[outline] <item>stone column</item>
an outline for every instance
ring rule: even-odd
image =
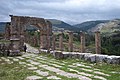
[[[10,56],[13,56],[21,54],[20,53],[20,39],[16,37],[16,32],[15,32],[10,35],[12,35],[10,39],[10,47],[9,52],[10,50]]]
[[[47,35],[40,35],[40,48],[43,49],[47,49],[47,45],[46,47],[47,43]]]
[[[5,32],[5,38],[6,40],[10,40],[10,22],[8,22],[6,23]]]
[[[35,34],[33,38],[34,42],[34,46],[37,46],[38,44],[37,40],[37,36]]]
[[[80,34],[81,40],[81,53],[84,53],[85,51],[85,32],[81,32],[81,36]]]
[[[63,34],[60,34],[59,37],[59,47],[60,51],[63,51]]]
[[[20,42],[19,29],[18,31],[19,24],[18,26],[19,23],[20,22],[16,20],[18,19],[14,16],[10,15],[11,19],[10,30],[10,36],[11,34],[10,39],[10,43],[11,41],[10,46],[10,55],[19,55],[20,53]],[[18,23],[18,24],[17,25],[17,23]]]
[[[46,46],[49,54],[50,51],[50,37],[51,36],[47,35],[47,42]]]
[[[52,40],[52,49],[54,52],[55,48],[55,35],[53,33]]]
[[[69,51],[72,52],[73,50],[73,32],[69,32],[69,44],[68,48],[69,46]]]
[[[24,50],[23,47],[25,41],[24,37],[25,38],[23,34],[21,34],[20,37],[20,45],[19,43],[20,47],[20,50]]]
[[[96,50],[96,54],[101,54],[101,44],[100,33],[101,32],[97,31],[95,33],[95,44]]]

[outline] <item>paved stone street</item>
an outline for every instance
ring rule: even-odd
[[[110,76],[109,74],[103,73],[105,72],[99,69],[95,69],[91,68],[95,65],[91,64],[88,64],[81,62],[69,63],[71,62],[67,61],[64,60],[60,62],[60,61],[53,58],[53,59],[48,58],[48,57],[37,54],[33,54],[35,53],[39,53],[40,52],[36,49],[32,47],[27,44],[27,53],[23,54],[22,56],[14,57],[1,57],[0,60],[3,60],[10,64],[14,64],[12,63],[17,62],[24,67],[28,68],[27,69],[37,73],[38,75],[29,76],[24,79],[29,80],[42,80],[42,78],[46,77],[46,79],[59,80],[64,80],[61,78],[65,77],[69,79],[68,80],[71,78],[82,80],[93,80],[90,78],[95,78],[99,80],[108,80],[104,77]]]

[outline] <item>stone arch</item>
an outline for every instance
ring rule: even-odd
[[[24,16],[16,16],[10,15],[11,19],[11,39],[16,38],[20,39],[20,44],[19,44],[21,48],[23,45],[24,41],[24,37],[25,31],[24,31],[27,25],[33,25],[37,27],[40,31],[40,48],[42,48],[46,49],[50,48],[50,37],[52,34],[52,24],[47,20],[43,18],[30,17]]]

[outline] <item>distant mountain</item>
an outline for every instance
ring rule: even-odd
[[[53,25],[53,29],[64,30],[76,31],[74,32],[79,31],[79,28],[74,27],[69,24],[59,20],[53,19],[48,19],[52,24]],[[3,22],[0,22],[0,32],[4,32],[5,30],[5,24],[7,23]],[[33,26],[29,25],[31,26],[27,27],[27,30],[37,30],[37,28]]]
[[[6,30],[5,29],[6,22],[0,22],[0,33],[2,33]]]
[[[109,34],[115,34],[120,32],[120,19],[116,19],[109,21],[109,22],[98,25],[97,27],[100,31],[102,33],[107,34],[111,35]]]
[[[97,20],[95,21],[89,21],[78,24],[74,25],[73,26],[78,28],[83,31],[88,31],[92,28],[96,27],[97,25],[101,23],[105,23],[109,21],[107,20]]]
[[[48,19],[52,24],[54,29],[55,28],[62,28],[66,30],[75,31],[79,31],[79,28],[73,26],[67,23],[60,20],[52,19]]]
[[[62,31],[67,30],[78,32],[82,30],[83,31],[93,32],[97,30],[101,31],[103,33],[111,33],[115,32],[120,31],[120,19],[108,20],[103,20],[89,21],[74,25],[71,25],[67,23],[60,20],[52,19],[48,19],[52,24],[53,25],[53,29],[64,30]],[[5,31],[5,26],[6,22],[0,22],[0,33]],[[35,28],[32,26],[31,26],[26,29],[31,30],[37,30],[37,28]]]

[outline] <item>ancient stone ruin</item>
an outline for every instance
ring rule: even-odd
[[[26,27],[29,25],[33,25],[39,29],[40,33],[40,48],[49,50],[50,46],[50,38],[52,34],[52,24],[47,20],[43,18],[30,17],[22,16],[18,16],[10,15],[11,19],[11,22],[7,23],[6,26],[5,38],[10,40],[11,42],[10,47],[11,45],[10,52],[12,54],[16,54],[20,53],[20,49],[21,51],[24,44],[25,38],[26,40],[25,33]]]
[[[95,32],[95,50],[96,54],[88,53],[86,53],[86,48],[85,43],[86,45],[85,38],[85,32],[81,32],[80,37],[81,42],[80,47],[80,52],[74,52],[73,41],[73,32],[68,32],[68,38],[69,36],[68,44],[68,48],[69,52],[64,52],[63,35],[63,33],[60,33],[59,38],[59,46],[58,44],[59,50],[56,50],[56,35],[52,33],[52,25],[48,20],[41,18],[32,17],[20,16],[16,16],[10,15],[11,19],[11,22],[9,22],[6,24],[5,35],[5,39],[10,40],[10,45],[9,49],[10,55],[16,55],[20,54],[20,53],[23,48],[23,46],[25,42],[29,43],[33,43],[33,45],[41,44],[39,49],[40,51],[52,53],[54,57],[59,59],[68,58],[76,58],[83,59],[87,60],[91,62],[104,62],[111,63],[120,64],[120,56],[114,56],[102,55],[101,52],[101,44],[100,33],[99,31]],[[35,36],[29,36],[27,32],[26,34],[26,29],[28,25],[32,25],[38,28],[40,32],[40,36],[39,37]]]

